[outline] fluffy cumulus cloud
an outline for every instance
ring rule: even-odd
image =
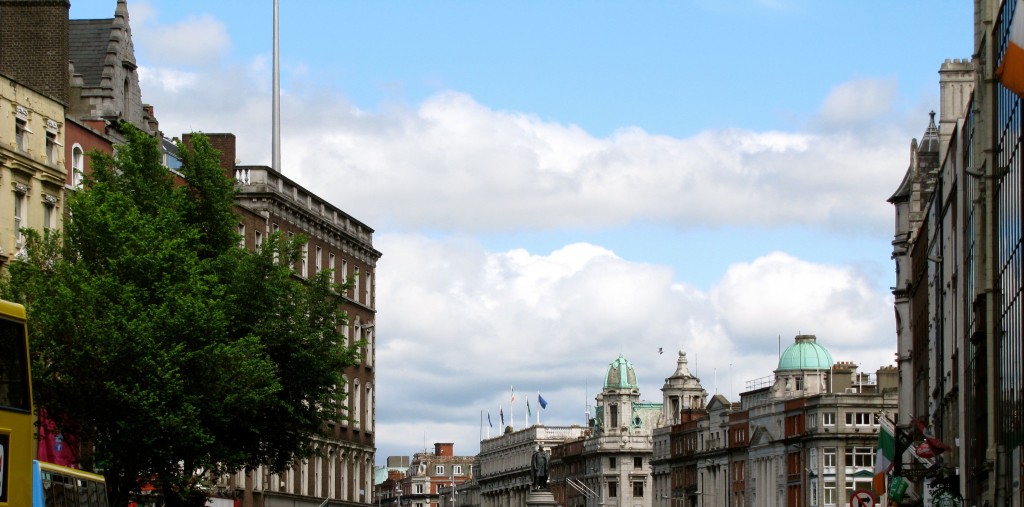
[[[137,7],[133,4],[130,16],[133,29],[133,40],[140,50],[137,57],[166,65],[204,66],[218,63],[230,47],[230,39],[225,23],[208,14],[192,16],[173,24],[157,24],[157,14],[149,4],[143,4]]]
[[[405,230],[428,228],[450,232],[572,227],[613,227],[639,221],[651,221],[675,227],[800,225],[833,230],[882,231],[890,227],[892,208],[883,200],[898,184],[899,173],[892,168],[905,164],[906,137],[890,126],[877,125],[872,135],[842,129],[805,132],[715,130],[682,139],[650,133],[632,126],[605,137],[593,136],[577,126],[549,122],[529,114],[492,110],[465,93],[443,92],[414,107],[395,106],[372,112],[361,110],[331,91],[297,96],[285,89],[283,97],[283,171],[370,223]],[[171,136],[193,129],[236,133],[243,163],[269,163],[269,91],[257,84],[252,92],[237,93],[241,83],[260,82],[254,77],[266,73],[263,61],[254,61],[247,67],[221,66],[199,75],[154,68],[143,69],[145,101],[155,104],[162,128]],[[160,104],[176,104],[171,110]]]
[[[858,362],[870,373],[890,360],[890,336],[883,332],[892,301],[855,270],[811,263],[780,254],[771,254],[748,263],[734,265],[708,294],[679,281],[671,268],[624,259],[604,247],[584,243],[568,245],[547,254],[518,250],[490,253],[470,239],[432,239],[419,235],[381,235],[377,246],[387,253],[379,264],[378,309],[383,318],[378,322],[378,399],[378,447],[384,452],[403,454],[427,441],[456,441],[473,453],[480,432],[497,431],[499,409],[519,427],[526,423],[525,400],[529,398],[536,418],[538,391],[551,404],[540,414],[546,424],[582,424],[587,406],[602,384],[606,366],[620,353],[636,366],[644,399],[659,401],[662,382],[674,370],[679,349],[687,352],[691,370],[700,376],[706,389],[733,397],[755,379],[771,375],[778,358],[777,346],[787,347],[797,333],[814,334],[836,359]],[[510,387],[517,388],[517,405],[510,407]],[[488,412],[496,429],[486,425]]]
[[[550,123],[531,115],[491,110],[462,93],[448,92],[436,96],[413,109],[397,109],[371,115],[344,104],[318,104],[319,110],[303,110],[304,123],[287,125],[284,149],[287,164],[334,198],[343,199],[370,218],[396,227],[478,231],[498,229],[616,226],[636,221],[655,221],[676,226],[769,226],[799,224],[832,229],[880,229],[890,224],[891,209],[878,195],[887,195],[898,183],[889,163],[905,151],[904,143],[868,140],[845,131],[826,133],[755,132],[740,130],[710,131],[688,138],[674,138],[627,127],[606,138],[595,137],[575,126]],[[336,183],[341,181],[359,181],[358,191]]]

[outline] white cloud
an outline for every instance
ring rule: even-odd
[[[779,340],[785,348],[798,332],[815,335],[837,360],[853,360],[869,372],[891,361],[891,301],[887,294],[874,292],[864,276],[855,269],[815,264],[778,253],[733,266],[714,289],[706,294],[680,281],[669,267],[625,260],[606,248],[584,243],[570,244],[548,254],[515,250],[490,253],[470,239],[430,239],[417,235],[385,234],[375,244],[387,253],[378,263],[378,311],[382,317],[378,324],[378,418],[382,422],[377,443],[384,453],[408,453],[424,442],[455,441],[466,453],[474,453],[481,411],[490,411],[496,427],[499,404],[509,418],[509,386],[517,389],[516,427],[522,426],[527,396],[536,410],[536,394],[539,390],[551,404],[543,413],[544,421],[557,425],[581,423],[585,404],[592,404],[606,367],[620,352],[636,366],[644,399],[659,401],[663,379],[674,371],[676,350],[685,350],[695,371],[711,394],[716,390],[733,397],[752,379],[773,374]],[[412,434],[400,428],[416,427]]]
[[[834,86],[824,101],[817,115],[817,122],[822,126],[829,129],[846,129],[862,127],[865,123],[876,123],[893,113],[893,102],[896,96],[897,83],[895,79],[856,79]]]
[[[718,130],[683,138],[653,134],[632,126],[598,138],[575,126],[550,122],[529,114],[492,110],[460,92],[443,92],[414,107],[392,105],[377,111],[361,110],[331,91],[295,95],[285,83],[282,101],[283,171],[290,176],[374,226],[411,230],[426,228],[451,232],[619,226],[636,222],[654,222],[682,228],[698,226],[808,226],[836,231],[877,233],[891,229],[892,208],[883,200],[898,186],[909,137],[899,127],[879,122],[868,128],[801,132]],[[155,105],[162,128],[171,136],[193,129],[237,134],[242,163],[270,163],[270,84],[264,61],[256,59],[248,67],[222,66],[197,75],[161,67],[145,68],[144,100]],[[836,105],[860,102],[830,97],[820,116],[836,122],[844,114],[867,110],[861,120],[873,119],[888,106],[862,107]],[[869,95],[877,98],[892,90],[878,84]]]
[[[141,8],[132,5],[131,21],[133,28],[132,37],[140,51],[137,56],[146,60],[151,65],[159,65],[199,67],[209,66],[220,63],[231,46],[231,41],[225,23],[208,14],[195,15],[173,24],[157,24],[157,14],[153,8],[147,5]]]
[[[721,317],[724,327],[733,339],[749,347],[773,346],[770,341],[766,343],[764,338],[781,334],[785,341],[798,334],[817,334],[837,345],[852,347],[881,343],[884,338],[892,336],[892,299],[878,293],[867,276],[848,266],[828,266],[800,260],[780,251],[749,262],[731,266],[710,296],[716,311]]]

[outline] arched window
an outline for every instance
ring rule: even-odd
[[[84,179],[85,169],[85,162],[84,149],[77,143],[72,146],[72,153],[71,162],[72,168],[71,183],[73,188],[77,189],[81,188]]]
[[[122,107],[121,116],[126,120],[130,120],[130,115],[129,113],[130,109],[129,105],[130,103],[130,85],[129,78],[125,77],[123,85]]]

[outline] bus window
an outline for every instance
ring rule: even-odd
[[[26,342],[24,334],[24,324],[0,318],[0,406],[8,408],[26,411],[31,411],[30,399],[28,392],[28,366],[26,362]]]
[[[40,461],[35,461],[34,465],[37,474],[36,485],[40,494],[34,498],[33,507],[108,507],[104,479],[102,475],[95,474]]]

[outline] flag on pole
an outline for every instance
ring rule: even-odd
[[[1024,95],[1024,7],[1024,3],[1020,0],[1016,0],[1012,18],[1010,24],[1007,45],[1001,61],[996,71],[996,75],[999,80],[1006,88],[1019,95]]]
[[[887,491],[885,478],[892,467],[895,456],[896,448],[895,429],[893,424],[886,415],[882,414],[880,419],[880,423],[875,464],[875,473],[872,483],[872,488],[875,494],[881,496]]]
[[[538,392],[538,402],[540,406],[542,409],[546,409],[548,403],[547,402]]]
[[[487,418],[489,426],[489,427],[493,427],[493,425],[490,414],[488,411]]]
[[[532,417],[532,413],[531,409],[528,398],[526,402],[527,416],[527,425],[529,424],[528,422],[530,417]]]
[[[499,408],[499,412],[500,420],[502,426],[505,426],[503,411],[503,409],[501,408]]]
[[[514,387],[510,387],[511,395],[511,403],[515,404],[514,403],[516,398],[514,391]]]

